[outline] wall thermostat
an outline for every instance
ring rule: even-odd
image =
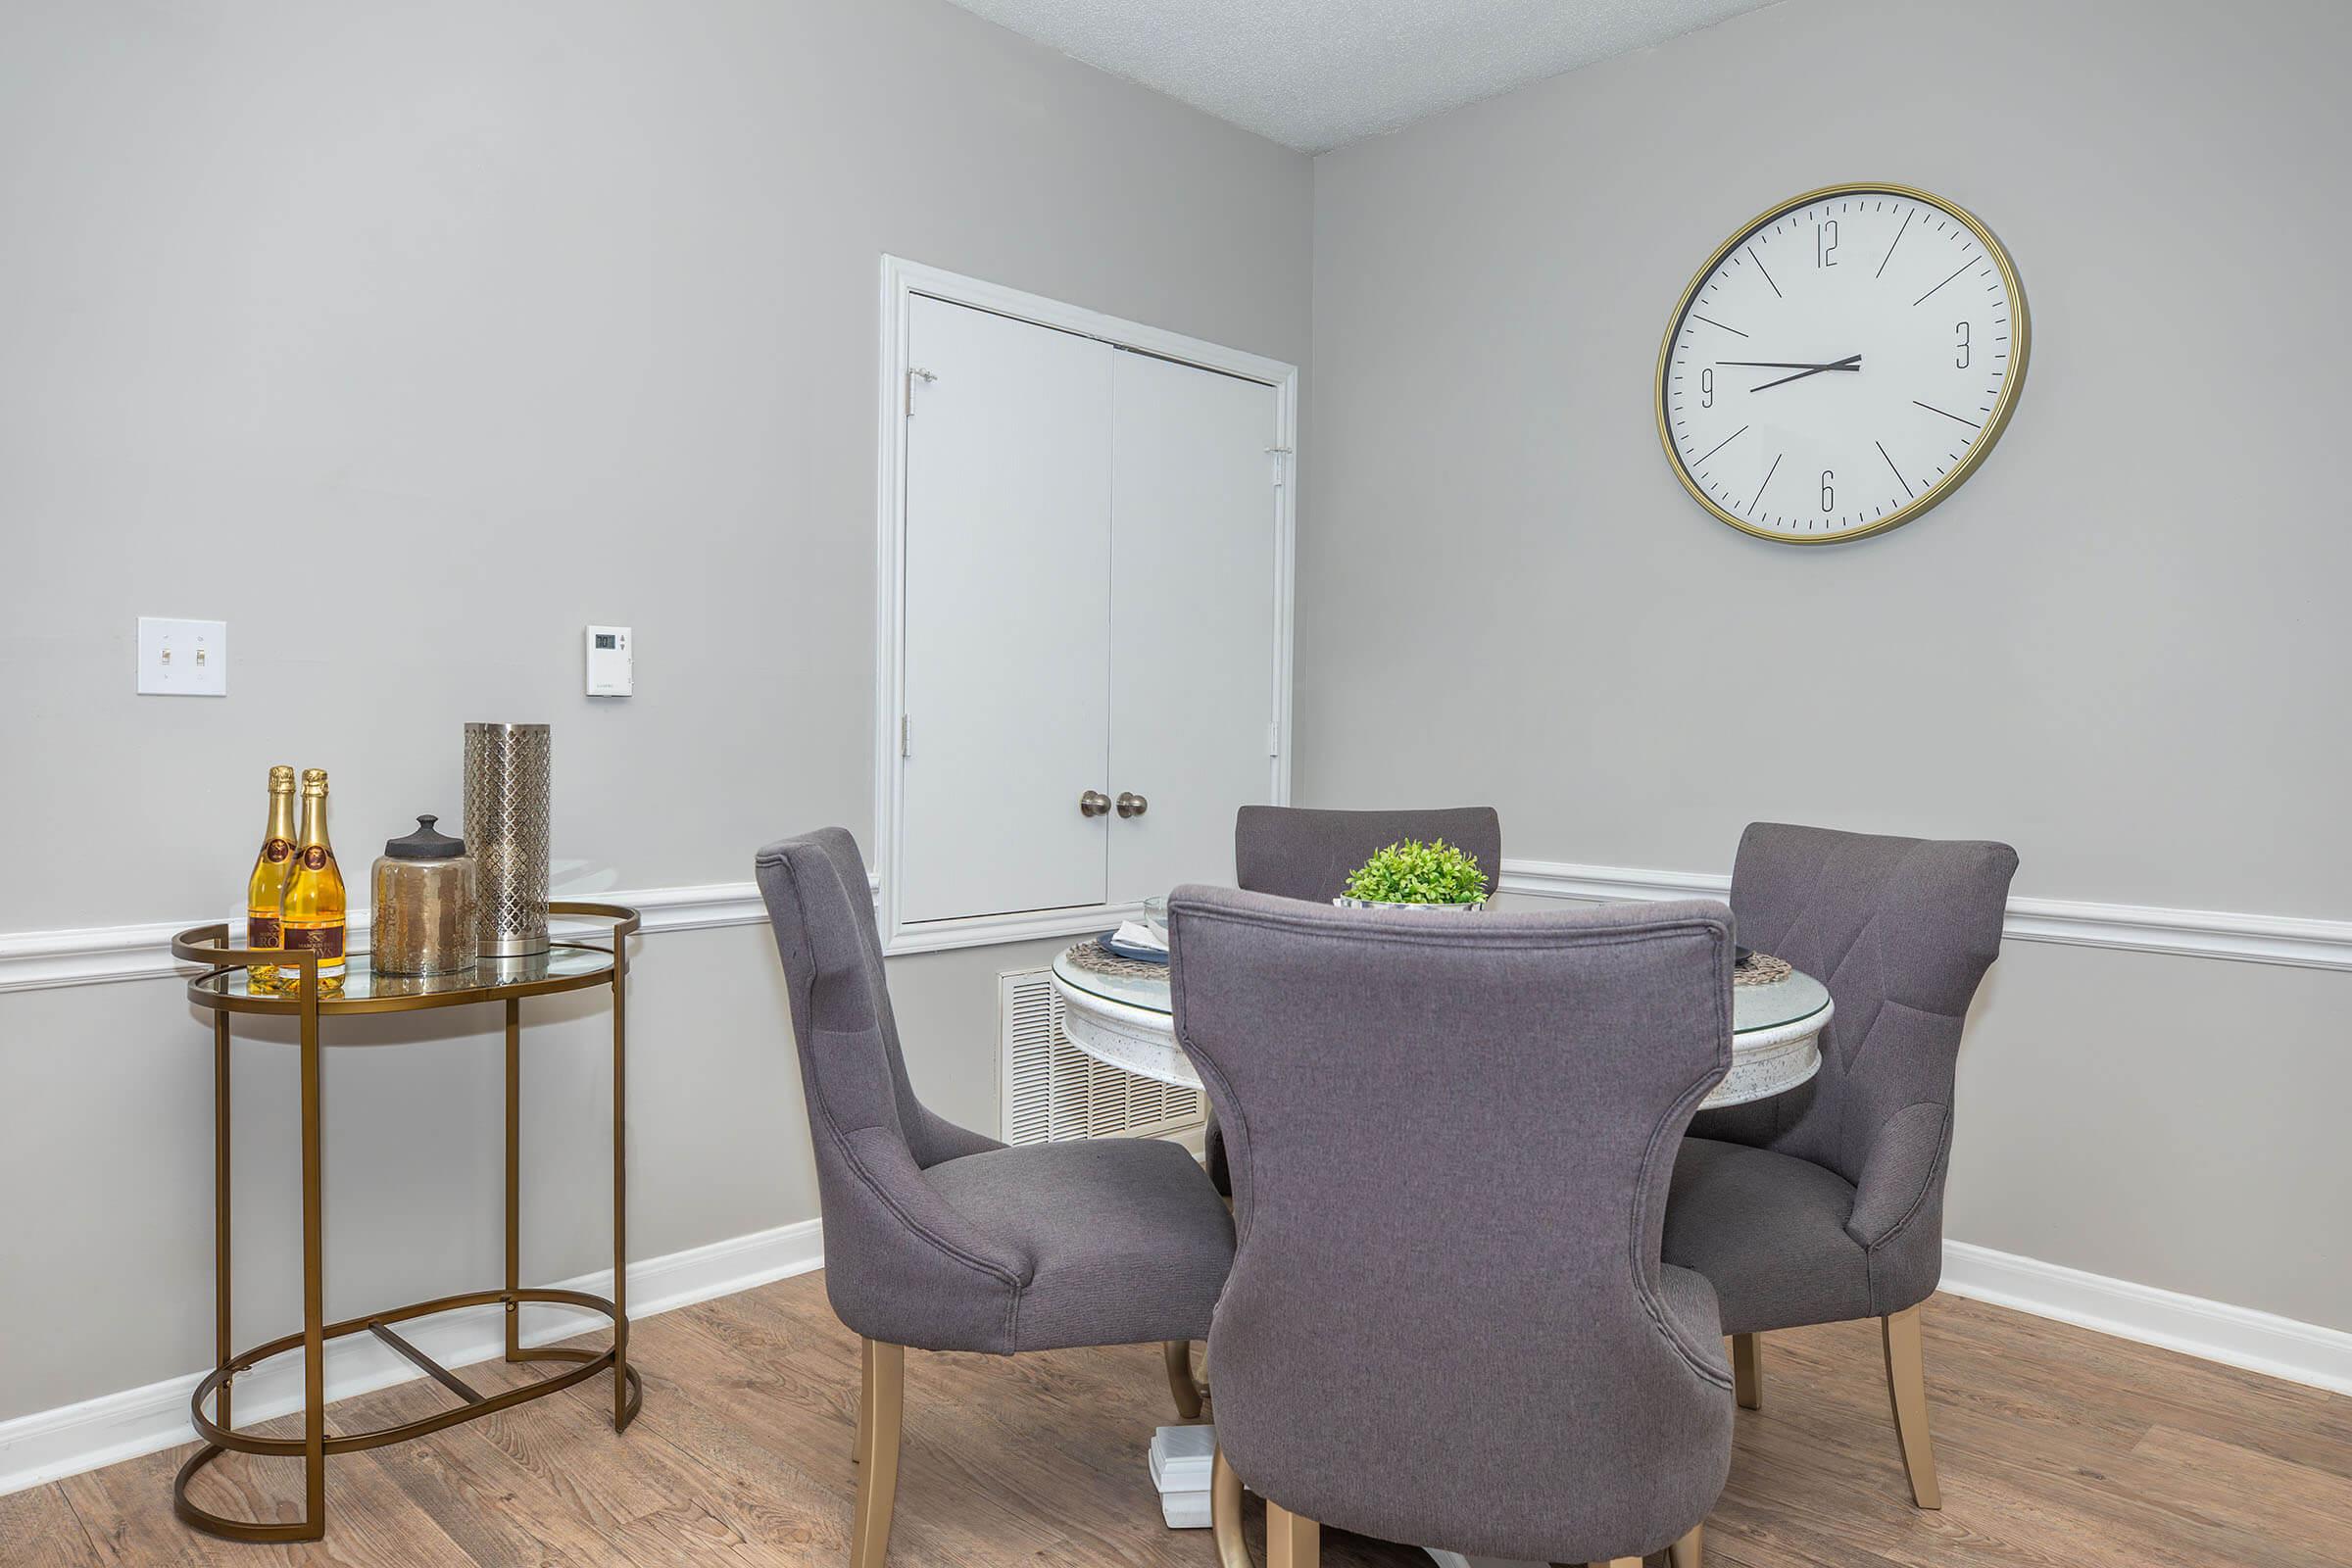
[[[585,693],[593,697],[625,697],[633,694],[633,657],[630,628],[590,625],[585,630]]]

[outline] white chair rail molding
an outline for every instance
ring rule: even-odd
[[[2351,533],[2328,455],[2352,419],[2340,165],[2352,9],[2301,0],[2110,8],[2001,0],[1094,0],[345,6],[20,0],[0,9],[0,1568],[786,1564],[1281,1568],[2352,1566],[2352,1093]]]
[[[2352,969],[2352,920],[2153,907],[2013,895],[2008,901],[2003,933],[2011,940],[2333,970]],[[171,936],[187,922],[170,919],[105,927],[0,933],[0,992],[146,979],[189,971],[170,954]],[[1499,892],[1528,898],[1587,902],[1722,897],[1729,891],[1729,875],[1507,859],[1500,865]],[[645,931],[692,930],[759,923],[764,918],[754,882],[730,882],[689,887],[614,891],[605,896],[642,910]],[[355,934],[368,929],[364,909],[351,916]]]

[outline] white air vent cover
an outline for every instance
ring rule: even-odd
[[[1019,1145],[1109,1136],[1161,1136],[1179,1133],[1204,1122],[1204,1103],[1200,1091],[1171,1086],[1098,1061],[1071,1043],[1063,1032],[1061,1004],[1052,986],[1050,969],[1005,973],[1001,976],[1002,1139]]]

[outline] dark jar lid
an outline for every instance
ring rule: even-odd
[[[411,834],[389,840],[384,851],[386,858],[405,860],[437,860],[457,858],[465,854],[465,841],[438,832],[435,827],[437,815],[424,814],[417,817],[418,828]]]

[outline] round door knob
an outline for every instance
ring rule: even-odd
[[[1148,810],[1148,801],[1146,797],[1132,792],[1122,792],[1116,799],[1116,808],[1121,818],[1130,818],[1142,815]]]
[[[1112,804],[1107,796],[1097,790],[1089,789],[1080,796],[1078,804],[1082,815],[1089,818],[1100,817],[1110,810]]]

